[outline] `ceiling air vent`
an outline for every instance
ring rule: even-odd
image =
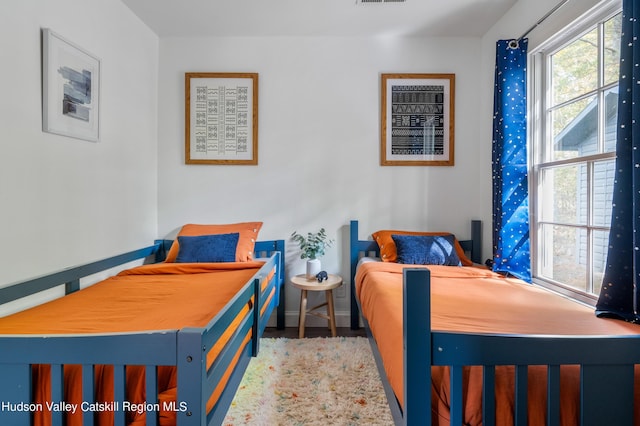
[[[370,3],[402,3],[406,1],[407,0],[359,0],[359,2],[363,4]]]

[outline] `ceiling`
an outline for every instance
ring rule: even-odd
[[[518,0],[407,0],[403,2],[383,0],[182,0],[121,0],[159,36],[231,36],[235,37],[290,36],[360,36],[364,37],[387,36],[418,36],[437,37],[460,36],[465,37],[482,36]]]

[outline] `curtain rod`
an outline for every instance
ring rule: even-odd
[[[517,39],[514,39],[509,42],[508,47],[512,49],[515,49],[519,47],[519,42],[523,39],[532,31],[539,25],[570,0],[563,0],[553,8],[526,31]]]

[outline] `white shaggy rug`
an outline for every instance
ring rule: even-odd
[[[362,337],[337,337],[333,338],[279,339],[263,338],[260,343],[260,351],[257,357],[251,360],[235,397],[224,421],[224,426],[256,425],[394,425],[368,340]]]

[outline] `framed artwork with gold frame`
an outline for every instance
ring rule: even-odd
[[[454,166],[454,120],[455,74],[382,74],[381,79],[381,166]]]
[[[258,73],[201,73],[191,72],[185,74],[185,164],[249,165],[258,165]]]

